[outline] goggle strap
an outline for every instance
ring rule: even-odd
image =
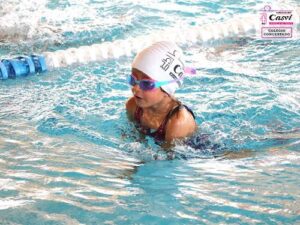
[[[192,75],[195,75],[196,73],[196,69],[191,67],[185,67],[184,69],[184,73]]]

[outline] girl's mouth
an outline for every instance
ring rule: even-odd
[[[135,98],[139,100],[143,99],[142,98],[136,95],[134,95]]]

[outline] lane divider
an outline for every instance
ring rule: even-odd
[[[203,43],[216,40],[220,40],[233,37],[249,37],[256,35],[260,28],[260,23],[258,15],[242,15],[221,23],[208,24],[192,27],[194,28],[188,27],[170,28],[159,32],[155,32],[150,35],[144,35],[124,40],[119,40],[86,46],[82,46],[78,48],[71,48],[64,50],[59,50],[52,52],[45,52],[40,55],[23,56],[12,59],[6,59],[0,60],[0,79],[5,79],[26,76],[32,74],[41,73],[58,68],[66,67],[75,64],[85,64],[91,62],[100,62],[109,59],[118,58],[122,56],[131,56],[152,43],[158,41],[165,40],[175,42],[180,45],[190,43]]]

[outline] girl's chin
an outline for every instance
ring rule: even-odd
[[[143,107],[145,104],[144,100],[139,98],[135,98],[137,97],[134,98],[136,103],[139,107]]]
[[[134,98],[137,106],[142,107],[147,107],[148,106],[147,102],[144,101],[146,100],[136,97]]]

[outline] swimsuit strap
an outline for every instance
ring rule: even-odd
[[[177,112],[178,112],[179,109],[181,105],[178,105],[176,106],[169,111],[169,112],[159,127],[156,131],[152,133],[152,135],[156,140],[160,140],[161,141],[165,139],[166,127],[167,123],[172,116]]]
[[[173,107],[166,116],[165,118],[158,129],[157,130],[157,131],[161,131],[162,133],[162,130],[164,134],[165,132],[165,130],[167,123],[172,116],[181,108],[181,105],[176,105],[178,106]]]
[[[166,116],[163,121],[159,127],[156,131],[151,133],[149,128],[147,134],[154,137],[155,139],[160,140],[164,140],[166,131],[166,126],[169,120],[175,114],[181,109],[184,107],[185,108],[191,113],[194,119],[195,119],[195,116],[191,109],[185,105],[178,101],[178,105],[172,108]],[[142,108],[141,108],[137,106],[134,117],[137,123],[141,124],[141,119],[143,112]]]
[[[171,109],[167,115],[164,119],[160,126],[159,126],[158,130],[164,127],[169,119],[174,113],[174,109],[176,111],[178,111],[177,108],[182,104],[178,105]],[[134,118],[136,122],[140,124],[141,122],[141,118],[143,114],[143,109],[141,107],[137,106],[135,111]]]
[[[135,111],[134,118],[137,123],[141,123],[141,119],[143,112],[142,108],[137,106]]]
[[[195,119],[195,115],[191,109],[187,106],[185,105],[181,105],[184,107],[190,112],[194,119]]]

